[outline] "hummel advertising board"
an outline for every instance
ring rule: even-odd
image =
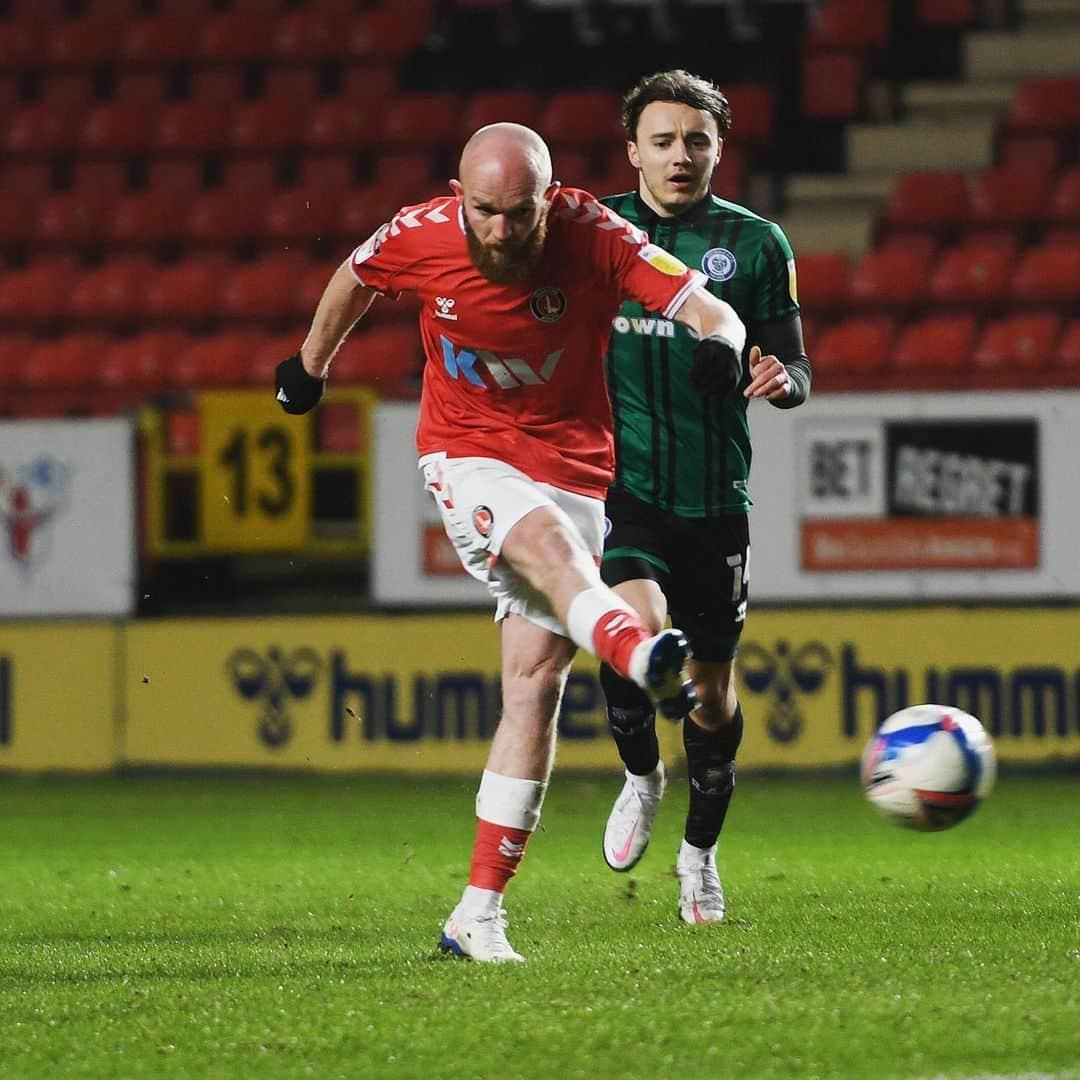
[[[131,422],[125,419],[65,421],[16,421],[0,423],[0,617],[127,615],[133,610],[135,579],[134,443]]]
[[[750,602],[910,599],[1051,599],[1080,597],[1080,563],[1073,540],[1080,532],[1080,493],[1076,469],[1076,432],[1080,430],[1080,393],[1055,391],[1034,393],[818,395],[796,410],[782,411],[761,402],[750,403],[753,461],[750,483],[753,562]],[[373,587],[376,600],[388,605],[490,605],[484,588],[463,573],[416,468],[414,404],[380,405],[376,422],[375,534]]]

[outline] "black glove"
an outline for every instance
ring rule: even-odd
[[[703,396],[713,396],[719,401],[737,388],[742,377],[743,369],[741,354],[730,341],[720,335],[712,335],[701,340],[695,348],[690,378],[694,388]]]
[[[326,379],[312,376],[305,370],[299,352],[278,364],[275,370],[275,380],[276,396],[285,412],[296,415],[307,413],[318,405],[325,391]]]

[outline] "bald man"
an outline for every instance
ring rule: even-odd
[[[502,122],[482,128],[467,141],[450,193],[401,210],[354,251],[329,280],[300,351],[277,366],[277,399],[290,414],[308,412],[321,400],[333,354],[376,297],[414,292],[422,302],[419,327],[426,358],[417,433],[419,467],[465,570],[488,585],[501,633],[503,711],[478,789],[476,833],[468,886],[442,929],[441,949],[485,963],[523,960],[507,941],[503,894],[538,823],[553,759],[561,698],[575,650],[582,647],[643,689],[665,715],[678,719],[696,704],[686,666],[690,651],[680,630],[653,633],[632,607],[601,582],[598,565],[603,545],[603,501],[613,474],[611,419],[602,364],[613,318],[624,298],[678,321],[699,339],[698,363],[737,381],[746,331],[733,309],[704,290],[705,277],[648,242],[647,235],[600,204],[590,193],[553,182],[549,150],[535,131]]]

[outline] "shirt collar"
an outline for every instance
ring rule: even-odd
[[[635,210],[639,218],[641,225],[647,229],[654,224],[685,222],[695,223],[703,219],[712,203],[712,197],[711,192],[697,203],[691,206],[681,214],[670,218],[661,217],[643,200],[638,189],[634,194],[634,200]]]

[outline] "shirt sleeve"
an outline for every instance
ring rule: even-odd
[[[774,223],[767,223],[767,229],[758,248],[753,266],[755,281],[752,321],[756,323],[778,319],[800,311],[797,296],[796,266],[792,250],[784,232]]]
[[[581,215],[575,220],[587,222],[592,218],[599,238],[599,245],[612,268],[613,276],[623,298],[637,301],[648,311],[660,312],[665,318],[673,318],[691,292],[703,285],[707,280],[703,273],[689,268],[675,256],[649,241],[647,234],[590,195],[582,192]]]
[[[414,288],[417,282],[416,272],[430,246],[429,228],[449,220],[444,212],[454,199],[442,199],[423,204],[403,207],[386,223],[355,249],[350,258],[350,267],[354,276],[363,285],[395,300],[402,292]]]

